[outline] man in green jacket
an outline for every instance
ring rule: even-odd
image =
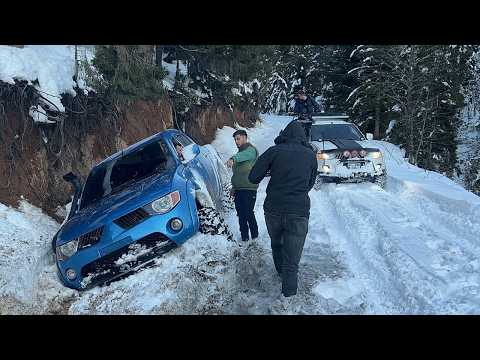
[[[231,180],[235,206],[239,220],[239,224],[242,241],[249,241],[249,229],[252,240],[258,238],[258,226],[255,218],[254,209],[258,184],[251,183],[248,179],[250,171],[255,163],[258,156],[258,152],[256,148],[248,142],[246,130],[237,130],[233,135],[236,144],[239,151],[228,160],[227,164],[233,171],[233,175]]]

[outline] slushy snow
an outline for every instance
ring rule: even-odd
[[[374,145],[383,148],[388,174],[388,182],[385,190],[371,183],[355,184],[327,184],[319,191],[311,191],[311,214],[308,234],[300,265],[298,294],[283,312],[291,314],[480,314],[480,198],[438,173],[423,170],[406,162],[403,152],[397,146],[376,140]],[[259,187],[255,209],[259,227],[259,239],[244,246],[226,240],[224,236],[197,234],[180,247],[156,260],[156,266],[104,287],[97,287],[82,293],[67,289],[57,280],[49,243],[60,225],[23,201],[18,210],[0,206],[0,255],[3,260],[0,265],[0,313],[133,314],[269,314],[279,298],[281,283],[274,269],[262,207],[266,196],[267,179]],[[273,145],[273,140],[292,118],[284,116],[263,115],[263,121],[247,131],[251,142],[262,152]],[[237,151],[232,136],[235,129],[225,126],[219,130],[212,144],[224,162]],[[235,211],[225,213],[225,220],[236,237],[240,236]]]

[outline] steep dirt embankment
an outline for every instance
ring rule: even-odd
[[[234,127],[235,123],[243,127],[253,127],[259,118],[255,112],[251,111],[240,111],[236,110],[232,111],[228,108],[223,106],[210,106],[206,108],[197,106],[191,109],[186,118],[185,127],[185,132],[201,145],[210,143],[214,140],[217,129],[227,126]]]
[[[0,112],[0,172],[2,180],[0,186],[0,203],[16,206],[18,201],[22,196],[34,205],[43,209],[50,215],[54,216],[58,206],[64,205],[70,201],[72,192],[69,184],[62,180],[62,176],[71,171],[85,179],[91,167],[105,158],[123,148],[155,133],[173,126],[171,106],[167,98],[156,103],[137,101],[122,108],[117,108],[118,116],[106,116],[102,114],[97,117],[91,116],[83,121],[70,114],[63,121],[56,124],[37,124],[25,113],[18,109],[8,108]]]
[[[62,220],[61,216],[56,215],[57,208],[70,202],[73,193],[69,184],[62,180],[62,176],[71,171],[85,179],[92,166],[121,149],[155,133],[174,126],[170,99],[165,97],[157,102],[136,101],[121,108],[117,107],[115,114],[109,109],[100,111],[97,117],[95,113],[81,117],[75,113],[69,113],[62,123],[52,124],[35,124],[26,110],[22,112],[18,107],[8,105],[8,102],[2,102],[0,109],[0,181],[0,203],[16,206],[21,196],[34,205],[39,207],[58,220]],[[198,107],[193,109],[187,114],[186,133],[201,145],[213,141],[217,127],[221,128],[225,125],[232,126],[237,123],[245,127],[252,126],[258,118],[255,113],[233,111],[221,106],[211,106],[207,108]]]

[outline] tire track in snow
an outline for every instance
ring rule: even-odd
[[[447,196],[442,196],[421,188],[408,186],[401,180],[394,178],[389,178],[389,184],[387,191],[402,201],[403,206],[417,209],[417,214],[427,221],[434,222],[437,230],[441,229],[441,233],[449,234],[449,238],[458,240],[460,245],[468,247],[470,251],[479,254],[480,248],[480,239],[478,235],[480,232],[480,202],[476,205],[466,201],[452,199]],[[461,240],[468,240],[467,244]],[[441,219],[441,221],[435,221],[435,219]]]
[[[404,310],[403,306],[407,301],[404,295],[404,287],[394,279],[396,277],[389,270],[389,266],[386,260],[386,251],[378,238],[387,235],[372,227],[372,220],[367,217],[358,215],[353,203],[345,194],[340,195],[335,185],[324,186],[318,193],[311,193],[314,206],[321,212],[325,227],[330,237],[344,252],[355,282],[360,282],[366,299],[369,313],[398,313]]]
[[[479,274],[480,268],[480,240],[478,236],[480,232],[480,206],[468,201],[451,199],[447,195],[443,196],[418,187],[408,186],[403,182],[394,178],[388,191],[398,198],[405,208],[413,209],[414,213],[420,218],[427,231],[438,238],[443,240],[436,249],[442,255],[441,269],[442,275],[446,278],[449,285],[445,295],[446,300],[457,313],[477,313],[480,302],[480,278]]]
[[[382,191],[378,191],[373,197],[375,189],[355,189],[349,196],[349,203],[350,217],[354,212],[358,216],[369,220],[372,229],[376,230],[376,239],[380,255],[383,256],[387,269],[391,274],[391,280],[395,281],[397,288],[403,289],[403,304],[400,304],[400,312],[405,313],[426,313],[435,312],[443,298],[442,291],[446,285],[446,281],[436,274],[435,267],[440,260],[435,252],[428,244],[435,241],[435,237],[422,230],[422,225],[397,204],[395,200]]]
[[[266,183],[260,185],[255,209],[260,232],[258,240],[252,241],[240,247],[233,266],[236,274],[231,288],[233,301],[226,310],[227,313],[242,314],[269,314],[272,307],[280,296],[281,288],[281,280],[275,270],[270,245],[270,239],[267,231],[263,214],[263,203],[266,196],[265,191]],[[346,307],[318,296],[314,291],[314,287],[321,281],[343,277],[346,268],[338,252],[333,249],[324,230],[323,231],[311,217],[309,233],[306,240],[303,254],[299,267],[299,284],[297,296],[292,306],[287,309],[285,313],[302,314],[349,313],[359,313],[357,307]],[[231,212],[226,220],[230,225],[233,232],[239,237],[238,222],[235,212]]]
[[[390,281],[392,293],[383,292],[383,296],[392,298],[391,304],[396,304],[391,310],[396,313],[448,313],[460,311],[456,300],[456,291],[463,300],[461,312],[467,312],[478,306],[478,283],[472,278],[473,274],[465,271],[465,265],[478,268],[478,251],[472,247],[465,247],[451,230],[444,229],[442,216],[431,214],[427,217],[397,194],[392,194],[368,184],[362,184],[354,187],[344,185],[328,189],[327,194],[343,223],[352,246],[361,252],[364,265],[363,271],[372,274],[370,267],[375,268],[375,278],[382,281],[378,274],[384,273],[383,281]],[[388,285],[375,282],[382,289],[388,289]],[[395,288],[399,297],[394,301]],[[457,283],[452,286],[452,281]]]

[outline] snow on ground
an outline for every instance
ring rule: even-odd
[[[319,191],[310,192],[312,203],[309,231],[300,265],[298,295],[283,313],[300,314],[480,314],[480,198],[439,174],[423,170],[405,162],[402,151],[396,146],[381,141],[372,141],[384,150],[388,173],[388,182],[385,191],[373,184],[328,184]],[[134,314],[269,314],[279,296],[281,283],[274,269],[262,208],[266,186],[265,181],[260,184],[255,209],[260,230],[259,239],[244,246],[226,241],[225,237],[197,234],[181,247],[158,259],[156,266],[105,287],[98,287],[81,293],[64,288],[56,279],[54,263],[49,250],[50,240],[59,225],[23,201],[19,211],[0,206],[0,256],[7,261],[0,263],[0,313]],[[251,142],[262,152],[272,145],[275,136],[292,118],[266,115],[262,123],[247,131]],[[219,130],[213,144],[224,162],[236,151],[232,136],[234,129],[225,127]],[[238,239],[239,235],[236,213],[229,211],[224,219]]]
[[[70,297],[73,292],[61,286],[55,276],[55,267],[53,263],[53,255],[50,249],[51,240],[60,225],[45,215],[38,209],[22,200],[18,209],[13,209],[0,204],[0,314],[17,314],[44,313],[46,307],[55,313],[62,304],[61,299]]]
[[[27,80],[31,84],[36,80],[38,80],[37,88],[42,91],[42,95],[56,105],[61,112],[65,111],[60,99],[62,93],[76,94],[74,90],[75,83],[73,79],[75,72],[75,50],[73,45],[27,45],[23,48],[18,48],[4,45],[0,45],[0,80],[13,84],[15,79],[22,80]],[[79,54],[88,53],[84,51],[80,51]]]
[[[162,66],[166,71],[167,69],[167,74],[164,80],[163,81],[164,86],[168,89],[171,90],[174,88],[175,80],[177,69],[177,62],[172,63],[168,63],[162,60]],[[187,75],[187,68],[185,64],[181,61],[179,61],[179,71],[181,75]]]

